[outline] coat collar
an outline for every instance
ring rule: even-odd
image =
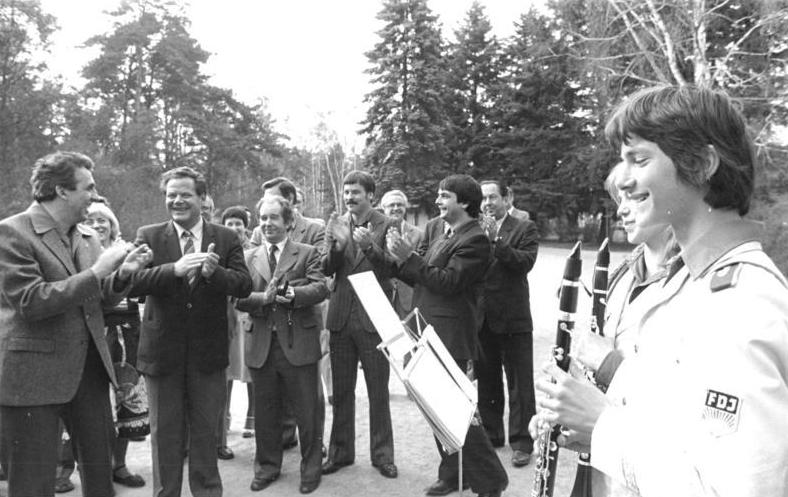
[[[75,225],[70,236],[71,254],[66,246],[57,228],[57,224],[50,214],[38,201],[32,203],[27,210],[34,232],[42,237],[43,242],[65,267],[69,274],[74,274],[90,265],[90,251],[82,249],[84,244],[89,244],[88,240],[95,235],[94,231],[79,224]]]
[[[279,280],[296,263],[298,252],[297,246],[291,240],[287,239],[284,246],[275,270],[272,276],[271,269],[268,260],[267,245],[263,244],[257,247],[254,251],[250,266],[257,274],[261,279],[265,286],[269,282]]]

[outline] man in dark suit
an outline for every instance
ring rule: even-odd
[[[494,447],[501,447],[504,443],[504,390],[502,378],[502,367],[506,375],[509,397],[509,443],[513,451],[512,464],[516,467],[527,466],[534,446],[528,430],[528,423],[535,414],[535,403],[533,369],[533,326],[530,308],[528,274],[535,264],[538,248],[538,232],[534,222],[517,220],[506,211],[505,197],[511,192],[503,182],[490,180],[481,182],[482,194],[483,228],[493,245],[491,264],[484,278],[483,323],[479,336],[482,351],[475,365],[479,394],[479,409],[483,424]]]
[[[322,320],[318,304],[325,299],[328,292],[320,267],[320,255],[314,247],[287,239],[287,229],[293,221],[293,212],[288,201],[280,197],[264,197],[259,206],[260,227],[265,239],[264,244],[246,253],[246,261],[253,278],[253,291],[250,296],[237,302],[238,309],[249,313],[253,320],[252,331],[245,348],[245,362],[250,369],[255,388],[255,434],[256,438],[255,475],[251,485],[253,491],[262,490],[279,477],[282,462],[281,417],[285,397],[293,407],[297,422],[302,456],[300,493],[311,493],[319,486],[321,475],[321,436],[324,421],[318,414],[318,374],[317,363],[321,356],[319,338]],[[288,286],[285,293],[277,292],[286,281]]]
[[[251,290],[251,280],[237,235],[229,228],[204,222],[200,214],[201,200],[207,191],[204,176],[187,166],[166,171],[162,176],[161,184],[171,221],[139,228],[135,243],[147,243],[155,251],[152,266],[134,275],[131,295],[147,295],[138,352],[137,367],[146,377],[150,403],[151,439],[154,485],[154,494],[158,497],[180,497],[185,449],[188,449],[190,487],[193,494],[203,496],[222,496],[222,486],[217,464],[217,425],[225,404],[226,383],[225,370],[228,365],[227,296],[246,297]]]
[[[321,255],[325,248],[324,237],[325,227],[302,216],[296,209],[298,197],[295,185],[288,179],[284,177],[277,177],[262,183],[263,197],[278,196],[288,200],[293,210],[293,219],[287,230],[287,237],[292,241],[309,245],[315,247]],[[297,446],[296,429],[296,420],[292,407],[283,396],[284,407],[282,421],[283,429],[282,442],[285,449]],[[321,401],[317,406],[321,426],[324,426],[325,412],[325,398],[321,382],[319,386],[319,394]],[[256,226],[251,239],[252,245],[257,246],[263,244],[264,238],[260,226]],[[322,432],[318,435],[322,446],[323,435]]]
[[[401,279],[414,285],[414,305],[420,309],[427,323],[431,324],[460,368],[465,371],[469,362],[477,357],[477,335],[480,323],[480,289],[490,258],[490,243],[479,225],[477,218],[482,197],[480,185],[469,175],[451,175],[440,182],[436,202],[440,211],[440,219],[428,223],[422,248],[426,250],[422,255],[413,251],[413,245],[395,232],[388,237],[388,249],[399,265],[398,275]],[[482,427],[475,418],[467,432],[463,450],[463,471],[466,484],[479,495],[499,497],[508,484],[508,477]],[[438,441],[438,447],[441,457],[437,481],[427,488],[426,495],[445,495],[458,489],[458,454],[447,455]]]
[[[333,373],[333,422],[328,457],[323,467],[323,474],[331,474],[355,461],[355,392],[359,359],[363,368],[369,400],[370,448],[372,465],[385,477],[394,478],[398,475],[394,462],[393,443],[388,384],[390,371],[389,362],[376,347],[381,340],[350,284],[347,276],[372,270],[385,293],[391,291],[390,266],[384,255],[385,238],[389,222],[385,215],[371,208],[375,190],[374,180],[370,174],[362,171],[354,171],[347,174],[343,181],[343,198],[348,212],[340,217],[333,213],[326,227],[327,253],[322,257],[325,276],[334,276],[335,288],[331,291],[326,326],[330,331],[330,354]]]
[[[400,190],[390,190],[383,195],[380,203],[385,215],[393,221],[392,226],[415,247],[419,245],[424,235],[423,231],[406,220],[405,215],[409,204],[405,193]],[[393,307],[402,320],[413,310],[413,288],[397,278],[392,278],[392,292],[389,297]]]
[[[60,441],[59,420],[63,419],[77,449],[84,496],[108,497],[113,494],[111,457],[114,428],[109,400],[109,385],[116,380],[105,336],[102,304],[113,305],[120,301],[132,273],[148,263],[151,255],[146,245],[130,251],[130,245],[117,244],[102,251],[96,232],[79,224],[86,218],[88,206],[97,195],[92,173],[93,163],[87,156],[71,152],[55,152],[36,161],[30,181],[35,202],[25,211],[0,221],[0,336],[0,412],[2,416],[2,444],[6,452],[10,496],[54,496],[55,477]]]

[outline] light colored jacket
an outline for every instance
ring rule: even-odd
[[[726,252],[701,273],[691,261],[666,282],[659,296],[640,317],[634,355],[622,362],[607,393],[618,399],[615,406],[604,410],[592,433],[592,465],[617,479],[642,496],[693,496],[778,497],[788,494],[788,427],[788,284],[757,242],[747,241]]]

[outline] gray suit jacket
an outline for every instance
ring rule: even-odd
[[[102,250],[94,230],[77,225],[71,237],[72,253],[66,248],[57,231],[55,221],[41,204],[35,202],[25,211],[0,221],[0,342],[0,404],[11,406],[31,406],[66,403],[74,397],[81,379],[90,340],[94,342],[110,379],[115,383],[115,375],[105,337],[102,302],[110,306],[118,303],[124,294],[113,291],[114,275],[102,281],[89,269]]]
[[[245,362],[248,367],[260,368],[267,362],[274,329],[280,346],[290,364],[297,366],[315,363],[321,358],[319,338],[322,319],[318,305],[328,293],[323,274],[320,270],[320,256],[315,248],[304,244],[287,241],[272,276],[268,260],[268,255],[264,245],[246,252],[246,261],[253,281],[253,292],[246,298],[239,299],[235,305],[238,309],[249,313],[254,323],[250,336],[245,343]],[[293,288],[296,296],[290,306],[276,303],[263,305],[263,292],[271,280],[278,284],[286,280]]]

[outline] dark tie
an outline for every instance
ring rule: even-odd
[[[277,245],[272,244],[269,248],[269,265],[271,272],[272,279],[277,265],[276,257],[276,253],[278,249]]]
[[[182,233],[181,237],[185,240],[185,244],[183,250],[183,255],[190,254],[195,252],[194,239],[193,234],[187,230]],[[196,282],[198,274],[198,269],[191,269],[187,274],[187,281],[192,288]]]

